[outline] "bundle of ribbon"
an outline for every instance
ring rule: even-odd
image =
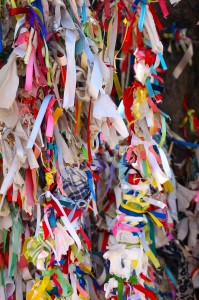
[[[156,299],[158,290],[153,268],[159,268],[160,265],[155,255],[155,244],[160,248],[169,242],[170,234],[170,229],[173,225],[173,221],[167,207],[166,198],[160,196],[165,193],[173,192],[171,181],[172,175],[165,152],[162,148],[166,137],[166,123],[165,118],[169,118],[157,106],[162,99],[163,85],[163,78],[157,73],[164,72],[167,68],[162,55],[163,49],[155,24],[160,24],[151,5],[142,1],[133,11],[130,23],[128,20],[122,50],[127,56],[134,54],[134,60],[135,82],[124,90],[123,100],[120,106],[120,110],[128,123],[131,138],[119,161],[119,175],[122,192],[115,223],[112,230],[114,234],[109,236],[108,245],[108,251],[104,254],[104,258],[110,260],[110,274],[105,285],[105,298],[110,299]],[[136,32],[136,41],[132,42],[132,32]]]
[[[184,54],[182,58],[179,62],[177,66],[175,68],[173,72],[173,75],[177,80],[182,73],[187,65],[188,64],[192,65],[193,50],[193,46],[191,38],[187,36],[187,29],[183,29],[177,28],[176,24],[174,23],[173,23],[171,28],[171,32],[169,33],[164,33],[163,36],[164,37],[170,40],[168,50],[169,53],[172,53],[172,41],[175,41],[175,45],[178,50],[181,48],[179,47],[180,45],[182,49],[184,53]]]
[[[111,299],[155,299],[158,292],[155,280],[154,269],[160,266],[155,254],[155,231],[165,238],[158,243],[160,247],[168,241],[167,236],[170,232],[169,226],[172,222],[163,194],[171,191],[171,172],[163,146],[166,135],[166,115],[157,106],[162,99],[163,90],[161,72],[165,72],[166,66],[163,56],[163,47],[156,29],[161,30],[162,26],[153,8],[151,1],[100,1],[93,4],[97,6],[96,13],[89,1],[36,0],[32,2],[17,1],[4,1],[5,16],[13,26],[9,29],[4,19],[2,31],[1,50],[8,46],[7,55],[2,59],[0,73],[0,113],[1,135],[0,142],[1,164],[0,212],[2,217],[0,227],[0,261],[1,279],[0,290],[3,300],[22,299],[26,295],[26,300],[41,299],[99,299],[104,298]],[[104,258],[110,261],[110,273],[105,280],[105,271],[97,275],[102,258],[92,253],[90,215],[101,225],[97,209],[101,210],[105,209],[109,226],[103,234],[106,238],[103,249],[108,245]],[[118,110],[111,97],[115,88],[119,100],[131,72],[132,60],[135,73],[135,82],[124,90],[123,100]],[[113,154],[108,162],[99,160],[99,154],[107,148],[109,154],[118,145],[122,144],[116,151],[116,159],[112,159]],[[109,169],[111,178],[105,177],[105,191],[99,190],[100,182],[104,180],[104,172]],[[117,214],[111,210],[110,203],[104,202],[107,197],[113,198],[112,203],[116,200]],[[164,0],[159,0],[160,7],[165,17],[169,14]],[[117,73],[117,61],[121,52],[121,85]],[[116,168],[119,172],[120,183],[114,179]],[[12,49],[7,41],[9,32],[12,40]],[[108,193],[113,184],[115,196]],[[119,111],[124,111],[125,116],[121,116]]]
[[[1,218],[1,299],[22,299],[26,294],[26,299],[56,299],[60,298],[83,299],[100,299],[98,294],[102,290],[92,271],[92,265],[89,252],[92,246],[87,233],[88,214],[93,211],[96,217],[97,211],[94,181],[97,181],[97,176],[91,164],[100,145],[100,134],[112,148],[129,135],[127,128],[110,96],[113,82],[113,65],[116,36],[109,31],[109,45],[104,45],[100,26],[86,2],[40,1],[28,3],[4,3],[9,13],[9,21],[13,23],[13,48],[8,60],[2,60],[3,65],[0,71],[1,89],[0,113],[1,129]],[[3,39],[7,32],[3,26]]]
[[[199,120],[196,115],[194,109],[188,108],[188,98],[187,94],[184,98],[183,103],[184,110],[186,111],[186,114],[182,121],[180,125],[180,127],[182,127],[184,132],[184,136],[187,137],[186,126],[189,122],[189,126],[191,133],[197,133],[199,129]]]

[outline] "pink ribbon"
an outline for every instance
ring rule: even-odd
[[[158,0],[159,2],[160,7],[162,11],[164,17],[166,18],[169,14],[165,1],[166,0]]]
[[[15,47],[16,46],[20,45],[24,43],[28,43],[30,33],[27,31],[22,33],[18,36],[18,37],[15,43]]]
[[[51,99],[47,108],[46,116],[47,118],[46,135],[46,137],[51,138],[53,134],[54,122],[53,116],[52,113],[52,108],[56,100],[57,99]]]
[[[195,202],[199,202],[199,189],[195,198]]]
[[[113,231],[114,236],[116,236],[119,229],[126,231],[133,232],[139,232],[143,229],[141,228],[140,228],[133,226],[121,223],[122,219],[123,220],[125,216],[123,213],[120,217],[120,218],[115,224],[112,231]]]
[[[34,47],[32,45],[32,48],[30,56],[29,61],[26,67],[26,78],[25,87],[25,91],[30,92],[32,92],[33,76],[33,67],[34,63],[35,51]]]

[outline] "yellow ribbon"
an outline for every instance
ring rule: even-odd
[[[123,92],[122,94],[122,89],[118,78],[117,73],[114,73],[113,78],[115,87],[117,92],[118,98],[119,99],[121,99]]]
[[[159,220],[156,216],[155,218],[155,214],[154,216],[151,212],[148,212],[148,213],[154,221],[158,227],[163,227],[163,225]]]
[[[135,197],[135,198],[129,195],[124,195],[124,200],[128,200],[127,201],[126,205],[130,205],[129,204],[131,205],[140,206],[140,208],[143,212],[143,210],[145,211],[149,208],[150,204],[144,201],[142,201],[139,199],[147,193],[145,191],[141,191],[143,192],[140,192],[138,196],[141,196],[139,197]],[[131,207],[133,206],[129,206]]]
[[[174,190],[172,184],[170,180],[169,180],[163,183],[164,192],[165,191],[167,193],[173,192]]]
[[[46,300],[47,298],[45,294],[45,292],[50,281],[50,276],[44,276],[42,280],[42,282],[40,279],[36,279],[35,283],[33,284],[32,288],[28,293],[27,291],[26,300],[37,300],[35,299],[42,300]]]
[[[11,4],[12,8],[17,8],[17,6],[14,0],[11,0]],[[19,17],[21,16],[17,15],[15,17],[17,21],[21,18]]]
[[[160,267],[160,263],[159,262],[155,256],[152,251],[149,251],[145,252],[146,254],[149,258],[155,267],[155,268],[159,268]]]
[[[127,210],[137,213],[142,213],[146,212],[146,211],[149,206],[148,207],[144,206],[146,207],[141,207],[141,209],[137,209],[126,204],[122,203],[121,202],[121,207],[122,207]],[[147,205],[149,204],[147,203],[146,203]]]
[[[49,186],[54,183],[54,177],[52,172],[46,172],[45,174],[45,178],[48,186]]]
[[[57,107],[53,114],[54,123],[54,127],[56,125],[59,118],[62,114],[63,113],[63,109],[59,107]]]
[[[135,118],[134,122],[141,118],[140,109],[140,108],[143,103],[147,101],[147,90],[146,88],[138,87],[135,92],[135,98],[134,105],[132,107],[132,111],[135,116]]]

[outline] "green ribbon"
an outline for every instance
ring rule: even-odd
[[[17,254],[16,253],[12,253],[12,259],[11,266],[9,270],[9,275],[8,273],[9,278],[13,278],[12,277],[14,274],[15,268],[17,261]]]
[[[16,208],[15,209],[11,203],[9,206],[11,212],[12,220],[12,234],[11,239],[12,249],[12,259],[11,266],[9,272],[9,277],[12,277],[14,274],[15,267],[17,262],[17,257],[21,256],[20,255],[21,249],[21,238],[23,231],[23,224],[20,217],[19,216],[18,210]],[[11,253],[9,253],[10,254],[11,256]]]
[[[132,285],[133,283],[133,285],[138,283],[138,280],[136,275],[132,275],[131,277],[130,275],[129,281]]]
[[[150,173],[149,175],[147,165],[147,160],[143,160],[142,162],[143,172],[145,176],[145,177],[149,177]]]
[[[162,126],[161,130],[162,134],[160,142],[158,146],[161,147],[162,147],[166,139],[166,122],[165,117],[161,115]]]
[[[129,279],[128,280],[124,278],[121,278],[115,275],[108,274],[106,278],[105,283],[107,283],[110,278],[113,278],[117,280],[118,282],[118,300],[122,300],[123,298],[123,292],[124,282],[128,281],[129,282],[134,285],[138,283],[138,280],[136,275],[131,275]]]
[[[72,295],[73,291],[73,289],[71,285],[69,283],[64,277],[61,271],[62,270],[55,269],[51,269],[53,270],[43,271],[42,274],[44,276],[52,276],[54,273],[57,274],[59,282],[61,285],[63,290],[62,295],[63,297],[67,297],[71,295]]]
[[[86,36],[90,38],[90,39],[96,43],[100,42],[98,41],[100,40],[96,37],[97,38],[93,38],[89,33],[89,29],[90,23],[88,22],[86,22],[84,26],[84,32]]]
[[[122,278],[118,278],[118,300],[122,300],[123,292],[124,282]]]
[[[149,232],[150,240],[152,241],[151,248],[151,249],[154,254],[155,255],[156,255],[156,251],[155,238],[154,225],[151,219],[147,217],[149,228]]]
[[[0,269],[1,279],[1,286],[4,286],[5,285],[4,274],[4,270],[3,265]]]
[[[88,152],[86,148],[84,147],[86,146],[82,146],[82,149],[83,155],[86,161],[87,159],[88,161]]]

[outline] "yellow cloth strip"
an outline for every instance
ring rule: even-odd
[[[155,217],[152,213],[148,212],[148,213],[154,221],[158,227],[162,227],[164,225],[158,220],[159,219]]]
[[[63,109],[59,107],[57,107],[53,114],[54,123],[54,127],[56,125],[59,118],[62,114],[63,113]]]

